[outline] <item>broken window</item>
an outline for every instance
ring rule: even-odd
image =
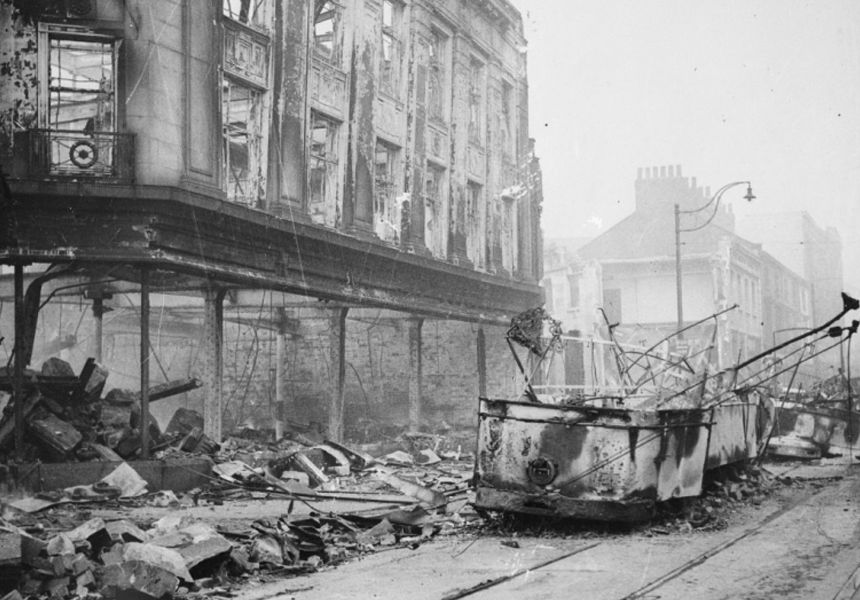
[[[514,155],[513,149],[514,129],[513,88],[511,84],[506,81],[502,81],[501,100],[501,120],[500,135],[502,159],[504,163],[512,164]]]
[[[483,186],[470,180],[467,184],[467,190],[465,223],[467,234],[467,256],[477,267],[481,268],[485,265],[486,253],[486,242],[485,237],[482,233],[482,228],[481,205],[483,201]]]
[[[260,29],[265,29],[267,24],[267,15],[266,14],[267,0],[223,0],[222,5],[222,11],[225,16],[233,20],[248,26]]]
[[[483,139],[483,113],[482,109],[483,99],[483,64],[476,60],[472,60],[470,66],[469,110],[469,121],[468,132],[470,141],[481,144]]]
[[[447,61],[447,39],[439,31],[434,29],[431,33],[431,37],[429,45],[429,62],[428,95],[427,105],[430,118],[445,121],[446,117],[446,101],[447,71],[446,67]]]
[[[98,131],[115,131],[114,56],[114,41],[85,41],[50,38],[50,45],[48,128],[60,130]]]
[[[445,258],[444,230],[446,226],[442,218],[445,213],[446,200],[445,169],[428,162],[425,174],[425,231],[424,235],[425,245],[433,255],[439,258]]]
[[[269,0],[223,0],[223,46],[222,105],[223,157],[224,183],[229,201],[248,206],[262,208],[266,190],[266,127],[267,99],[266,92],[270,85],[269,81],[271,41],[265,31],[268,27]]]
[[[323,1],[317,0],[314,24],[314,48],[316,55],[335,65],[340,59],[340,7],[330,0]]]
[[[313,221],[332,227],[337,226],[338,216],[338,143],[339,123],[335,121],[317,113],[313,113],[311,126],[310,145],[310,165],[308,179],[308,210]]]
[[[478,215],[478,208],[480,203],[482,186],[474,182],[470,181],[468,183],[468,191],[466,213],[467,219],[472,220],[477,219]]]
[[[224,160],[228,201],[249,206],[257,206],[263,195],[264,190],[262,144],[262,92],[225,77],[223,81],[222,108],[224,147]]]
[[[51,174],[71,173],[93,175],[112,175],[117,152],[116,83],[116,68],[119,40],[76,28],[45,24],[40,30],[40,48],[44,50],[42,68],[39,119],[40,126],[47,130],[42,159]]]
[[[403,9],[401,4],[393,0],[383,0],[382,9],[382,28],[380,78],[380,89],[384,92],[395,97],[399,97],[399,83],[401,52],[399,32]]]
[[[401,218],[397,198],[397,187],[396,182],[398,149],[394,146],[381,141],[377,141],[375,155],[374,188],[374,212],[375,232],[382,239],[391,243],[397,243],[399,239]]]
[[[503,267],[512,273],[516,270],[517,262],[517,253],[518,241],[516,233],[517,232],[516,211],[517,202],[516,198],[509,196],[502,196],[502,202],[501,229],[500,233],[501,237]]]

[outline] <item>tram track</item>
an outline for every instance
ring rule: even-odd
[[[624,596],[619,600],[638,600],[646,597],[666,584],[707,561],[754,534],[759,532],[777,520],[803,505],[823,491],[819,490],[801,496],[782,508],[772,513],[755,525],[746,529],[739,534],[712,547],[661,576],[642,586],[628,595]]]
[[[747,528],[736,535],[713,546],[621,597],[617,600],[640,600],[656,597],[652,595],[662,587],[688,572],[700,566],[751,536],[761,532],[789,513],[805,505],[822,493],[822,489],[799,496],[783,507],[776,510],[754,525]],[[487,580],[469,588],[458,590],[442,596],[441,600],[458,600],[469,597],[494,587],[537,572],[545,568],[577,555],[581,557],[604,547],[607,542],[595,542],[566,552],[533,565],[493,579]],[[481,594],[480,597],[490,597]]]

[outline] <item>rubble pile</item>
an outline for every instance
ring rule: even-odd
[[[656,527],[652,527],[652,533],[663,533],[667,531],[688,532],[692,530],[713,531],[725,529],[734,513],[744,506],[760,506],[769,495],[778,487],[780,482],[766,470],[754,464],[730,465],[710,471],[702,494],[685,502],[680,515],[664,514],[663,519]]]
[[[25,462],[118,461],[134,459],[141,450],[140,393],[113,388],[102,397],[108,375],[107,371],[89,359],[77,376],[68,363],[58,358],[50,358],[43,364],[40,371],[25,370],[25,397],[23,412],[26,431]],[[198,423],[184,414],[175,417],[165,431],[161,431],[155,418],[150,415],[149,424],[150,448],[154,451],[176,445],[186,451],[215,451],[218,447],[202,433],[202,418]],[[14,440],[14,410],[8,405],[0,421],[0,462],[8,463]],[[198,379],[190,378],[168,382],[152,388],[149,395],[150,402],[194,389],[202,385]],[[12,393],[12,378],[9,369],[0,369],[0,391]]]
[[[181,495],[166,490],[147,494],[144,482],[126,462],[98,484],[9,502],[0,521],[0,599],[13,600],[20,598],[167,598],[225,594],[251,580],[290,576],[328,567],[362,554],[395,547],[416,547],[434,536],[452,534],[479,520],[469,506],[473,456],[443,451],[444,439],[424,434],[405,437],[400,449],[379,457],[329,441],[308,446],[287,438],[274,443],[246,433],[228,439],[214,456],[212,484]],[[260,519],[199,519],[189,515],[196,507],[224,505],[257,499],[288,500],[287,510]],[[137,507],[163,508],[160,518],[126,518]],[[85,507],[106,507],[119,518],[94,517]]]

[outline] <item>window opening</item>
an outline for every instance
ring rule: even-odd
[[[478,209],[480,202],[482,186],[474,182],[469,181],[468,184],[468,191],[466,215],[470,222],[477,219],[478,215]]]
[[[115,131],[114,88],[114,44],[110,42],[59,39],[51,37],[50,42],[49,90],[49,128],[61,130],[96,131]]]
[[[267,0],[223,0],[222,7],[223,15],[233,20],[243,24],[257,28],[265,27],[265,9]]]
[[[338,187],[337,183],[338,163],[338,123],[319,114],[314,114],[312,120],[310,143],[309,200],[309,212],[313,221],[333,227],[337,226],[338,216]]]
[[[444,213],[445,199],[445,189],[444,185],[445,169],[429,163],[425,175],[425,245],[435,257],[444,258],[443,234],[444,226],[441,219]]]
[[[382,11],[382,42],[380,73],[380,89],[393,96],[398,96],[399,86],[400,58],[400,41],[398,35],[398,30],[402,14],[402,5],[392,0],[383,0]]]
[[[391,243],[399,242],[400,224],[400,217],[396,200],[396,166],[397,148],[377,140],[375,155],[375,177],[374,200],[375,231],[380,238]]]
[[[262,93],[224,77],[222,103],[225,167],[228,199],[233,202],[250,206],[256,206],[263,193],[261,154],[262,148],[262,126],[261,117]]]
[[[482,235],[482,226],[481,206],[483,195],[483,186],[470,180],[467,185],[467,191],[465,223],[467,234],[467,257],[479,268],[483,268],[486,263],[486,235]]]
[[[503,80],[502,84],[501,111],[502,109],[501,123],[501,138],[502,158],[505,163],[511,163],[513,154],[512,146],[514,126],[513,119],[513,87],[507,82]]]
[[[470,66],[469,112],[469,124],[468,131],[470,140],[480,144],[483,138],[481,125],[483,117],[482,112],[483,95],[482,90],[483,70],[483,66],[480,62],[473,60]]]
[[[430,117],[444,122],[446,116],[445,109],[445,85],[447,77],[445,57],[445,50],[446,38],[436,30],[432,30],[429,48],[428,108]]]
[[[317,2],[314,24],[314,48],[317,55],[332,63],[336,62],[339,58],[340,50],[338,40],[340,21],[338,7],[334,2],[328,1],[323,2]]]
[[[46,55],[42,61],[43,76],[40,105],[39,122],[44,131],[39,134],[39,141],[34,149],[39,156],[40,167],[52,174],[76,174],[100,176],[117,176],[125,147],[117,145],[124,142],[117,133],[116,100],[116,55],[120,41],[80,30],[58,32],[42,29],[41,33]]]

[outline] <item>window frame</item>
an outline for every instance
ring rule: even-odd
[[[374,228],[379,238],[390,243],[399,243],[401,231],[401,218],[397,199],[399,192],[400,167],[399,163],[400,155],[402,148],[378,136],[374,148],[374,171],[373,208]],[[379,171],[380,162],[379,157],[381,148],[385,149],[387,170],[384,178]]]
[[[51,120],[52,102],[51,66],[53,55],[53,40],[87,43],[111,44],[111,62],[112,88],[110,92],[111,100],[112,129],[98,129],[108,133],[117,133],[121,120],[118,114],[119,106],[117,89],[118,85],[119,50],[123,39],[115,36],[102,34],[80,26],[41,22],[38,28],[37,50],[39,58],[37,67],[39,80],[38,107],[37,122],[40,128],[55,131],[62,130],[58,127],[54,127]]]
[[[270,31],[270,22],[271,18],[270,11],[271,4],[270,0],[222,0],[222,4],[221,13],[222,17],[240,25],[260,32],[267,33]],[[234,4],[239,5],[247,5],[248,9],[254,8],[242,19],[241,10],[239,14],[235,14],[230,6]]]
[[[380,92],[396,99],[401,98],[403,53],[402,29],[405,16],[405,5],[398,0],[382,0],[380,7],[380,33],[379,88]],[[391,23],[386,23],[386,7],[391,7]],[[386,47],[392,52],[391,60],[386,61]],[[385,45],[388,40],[389,46]]]
[[[450,36],[434,25],[431,29],[431,38],[428,44],[428,73],[427,110],[430,119],[446,124],[449,118],[450,103],[445,100],[450,98],[449,73],[449,50]],[[431,87],[435,84],[437,88],[437,95],[435,99]]]
[[[447,183],[448,175],[448,169],[444,166],[431,161],[427,161],[424,178],[424,185],[422,193],[425,205],[424,220],[424,245],[435,257],[445,258],[446,246],[444,237],[448,202],[447,203],[448,189]],[[433,174],[432,180],[434,184],[432,192],[427,188]],[[428,216],[431,210],[435,218],[432,223]]]
[[[307,206],[308,213],[313,221],[332,227],[337,227],[339,218],[340,178],[340,150],[342,121],[317,110],[311,109],[310,132],[308,137]],[[327,125],[325,147],[323,152],[316,152],[314,148],[315,143],[314,133],[316,122],[323,122]],[[315,199],[314,188],[314,173],[317,169],[322,171],[322,180],[324,187],[319,199]],[[319,163],[321,167],[316,167],[315,163]]]
[[[342,28],[343,6],[333,0],[321,0],[321,9],[318,13],[315,9],[311,35],[312,39],[313,55],[320,60],[328,64],[335,65],[339,65],[342,59]],[[320,51],[320,44],[318,40],[317,27],[320,23],[320,16],[324,14],[327,5],[332,5],[330,10],[333,14],[332,20],[331,43],[332,47],[330,52],[324,52]]]
[[[234,77],[227,73],[223,73],[221,81],[221,116],[222,138],[222,162],[224,169],[224,187],[228,201],[245,206],[257,207],[265,195],[265,183],[261,184],[265,179],[260,170],[265,168],[264,130],[265,124],[265,91],[239,78]],[[231,144],[228,119],[231,112],[229,110],[233,87],[248,91],[249,110],[257,113],[252,115],[257,122],[257,128],[255,132],[247,127],[251,119],[246,119],[244,129],[236,131],[247,136],[246,148],[247,156],[247,182],[256,188],[253,194],[246,191],[242,196],[246,200],[237,200],[235,195],[231,193]],[[257,141],[256,148],[252,145],[252,136]],[[254,107],[255,94],[258,99]]]
[[[486,100],[486,87],[485,82],[486,66],[484,62],[473,56],[469,62],[470,83],[468,91],[468,106],[469,110],[468,131],[469,141],[479,146],[483,146],[485,137],[486,126],[484,121],[486,114],[485,104]]]

